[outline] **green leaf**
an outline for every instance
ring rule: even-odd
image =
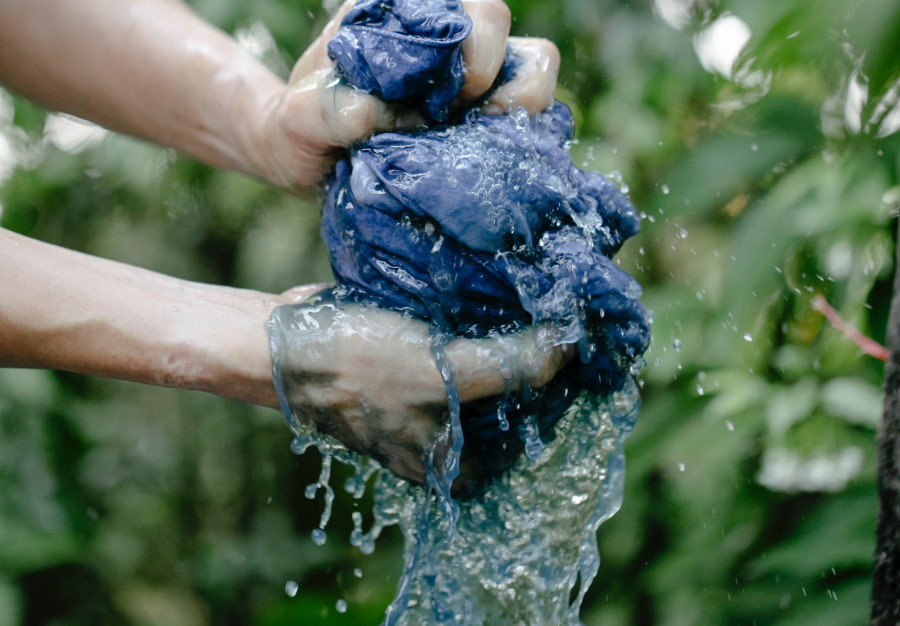
[[[811,583],[834,570],[852,567],[869,567],[875,544],[874,531],[876,524],[875,495],[868,482],[865,486],[821,499],[818,507],[805,515],[800,523],[786,534],[784,539],[774,546],[768,548],[748,564],[748,572],[752,577],[778,573],[807,580]]]
[[[841,417],[851,423],[864,425],[873,428],[877,425],[880,419],[882,408],[882,392],[879,388],[860,378],[836,378],[827,382],[822,386],[821,399],[823,409],[830,414]]]

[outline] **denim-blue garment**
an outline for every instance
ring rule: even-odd
[[[354,87],[377,96],[386,102],[403,102],[411,104],[430,119],[446,122],[449,112],[449,105],[461,88],[464,79],[459,47],[472,28],[471,19],[463,13],[461,0],[359,0],[343,19],[341,29],[328,45],[328,54],[335,60],[340,73]]]
[[[586,384],[606,389],[622,383],[622,374],[646,348],[648,332],[637,283],[609,260],[625,239],[637,232],[639,219],[629,200],[603,176],[575,168],[566,151],[573,123],[567,107],[557,102],[549,111],[530,117],[523,113],[487,117],[471,110],[459,125],[431,129],[411,134],[383,133],[374,136],[352,151],[350,158],[339,163],[328,189],[323,216],[323,234],[332,256],[332,266],[340,283],[383,306],[404,310],[422,318],[438,320],[443,328],[457,334],[478,335],[508,324],[550,322],[569,327],[571,340],[603,346],[585,355]]]
[[[626,239],[638,232],[639,218],[630,201],[604,176],[575,167],[566,151],[574,129],[570,109],[558,102],[545,112],[531,116],[521,109],[510,114],[486,115],[474,110],[453,112],[455,124],[440,123],[461,84],[461,75],[447,69],[461,67],[459,44],[439,48],[453,54],[439,59],[422,53],[422,39],[431,27],[436,41],[452,40],[469,28],[458,24],[459,4],[454,0],[418,2],[364,0],[350,13],[329,49],[349,83],[412,106],[425,100],[433,125],[415,133],[378,133],[352,149],[330,178],[324,205],[322,229],[338,284],[352,297],[434,321],[443,332],[472,337],[525,324],[550,322],[562,329],[567,342],[580,344],[580,356],[542,389],[516,394],[507,414],[511,423],[530,412],[542,415],[545,434],[581,389],[604,393],[620,388],[648,345],[649,331],[637,282],[610,260]],[[466,446],[488,445],[497,432],[497,401],[470,404],[465,413]],[[504,75],[512,73],[510,57]],[[434,87],[423,94],[422,84]],[[408,19],[411,12],[423,19]]]

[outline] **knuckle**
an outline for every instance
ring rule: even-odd
[[[326,121],[337,143],[341,145],[348,145],[361,140],[370,135],[377,127],[378,117],[378,103],[374,97],[358,92],[345,91],[341,93],[335,93],[334,102],[326,108]]]
[[[511,12],[508,6],[501,0],[487,0],[493,13],[494,13],[493,18],[508,25],[511,24]]]
[[[555,43],[547,39],[542,38],[538,38],[534,40],[534,45],[539,55],[549,60],[552,65],[558,66],[560,63],[560,52]]]
[[[530,65],[545,72],[551,72],[555,73],[558,69],[560,64],[560,52],[556,44],[546,38],[516,37],[510,39],[510,44],[519,55],[525,58]]]
[[[495,24],[511,23],[511,12],[508,6],[501,0],[464,0],[463,4],[465,12],[473,18],[486,19]]]

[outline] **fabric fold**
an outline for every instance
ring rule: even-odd
[[[555,421],[581,389],[604,394],[621,388],[648,346],[649,329],[638,283],[611,260],[626,239],[638,232],[640,218],[628,198],[604,176],[576,168],[567,152],[575,128],[570,110],[558,101],[545,112],[530,116],[522,109],[501,115],[485,115],[476,108],[459,111],[450,107],[463,81],[460,45],[472,26],[456,0],[363,0],[347,15],[329,50],[350,85],[425,111],[431,126],[414,133],[379,133],[354,147],[329,179],[323,211],[322,234],[329,249],[334,275],[345,297],[404,312],[434,322],[442,333],[477,337],[527,324],[549,323],[560,329],[560,340],[579,345],[580,356],[541,390],[511,390],[501,408],[505,419],[499,420],[497,399],[463,408],[467,445],[490,448],[490,442],[506,436],[498,425],[508,420],[514,433],[529,412],[541,414],[541,434],[548,436]]]

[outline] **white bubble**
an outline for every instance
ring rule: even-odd
[[[347,602],[343,599],[339,599],[336,603],[335,607],[338,613],[345,613],[347,610]]]
[[[293,598],[298,594],[299,586],[297,582],[293,580],[286,581],[286,583],[284,588],[285,592],[288,596]]]

